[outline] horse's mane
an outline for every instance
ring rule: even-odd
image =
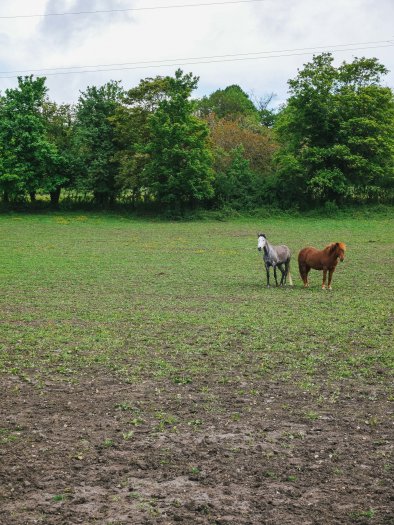
[[[346,249],[346,244],[342,242],[337,242],[339,243],[331,243],[324,248],[324,252],[325,251],[329,253],[332,253],[338,250],[339,249],[345,251]]]

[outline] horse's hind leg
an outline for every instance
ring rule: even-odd
[[[287,262],[286,260],[284,271],[284,284],[288,283],[287,282],[287,277],[289,273],[290,263],[289,259]]]
[[[309,285],[308,280],[308,274],[311,268],[304,264],[299,264],[299,268],[300,274],[304,284],[304,287],[306,287]]]
[[[278,264],[279,271],[280,269],[281,275],[280,286],[283,286],[285,284],[286,280],[286,271],[282,264],[280,264],[279,266]]]
[[[311,268],[308,266],[307,268],[306,266],[305,281],[305,286],[309,287],[308,275],[310,271]]]

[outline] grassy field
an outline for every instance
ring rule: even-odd
[[[186,223],[156,223],[101,216],[55,215],[33,217],[15,215],[1,217],[1,351],[0,366],[3,371],[38,380],[48,374],[59,374],[70,379],[81,368],[100,363],[124,374],[132,381],[142,377],[165,377],[175,381],[192,381],[196,375],[212,376],[213,380],[220,381],[259,374],[275,375],[283,379],[313,382],[315,371],[325,368],[327,380],[351,377],[380,380],[392,365],[389,341],[392,328],[389,306],[392,299],[393,222],[386,218],[362,220],[297,219]],[[334,274],[332,294],[320,290],[321,273],[311,271],[311,289],[302,290],[296,259],[299,249],[306,245],[321,247],[333,241],[345,241],[348,247],[347,257]],[[295,287],[265,289],[265,274],[256,246],[256,232],[264,230],[272,243],[287,243],[293,253],[292,273]]]
[[[0,379],[4,395],[0,431],[2,458],[0,500],[4,510],[0,517],[8,524],[157,524],[190,523],[247,525],[270,524],[393,523],[389,507],[393,497],[392,422],[393,382],[392,313],[394,220],[386,214],[337,219],[291,217],[191,222],[162,222],[91,213],[85,215],[52,213],[39,215],[9,214],[1,216]],[[307,245],[322,247],[335,240],[347,243],[347,255],[334,274],[332,292],[321,290],[321,272],[311,272],[311,288],[303,289],[296,262],[298,250]],[[287,243],[293,254],[293,287],[267,289],[256,234],[262,230],[273,244]]]

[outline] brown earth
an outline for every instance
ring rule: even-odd
[[[92,370],[89,377],[83,376],[76,382],[49,382],[39,385],[8,376],[0,379],[2,386],[0,449],[0,522],[5,525],[134,524],[302,525],[394,524],[394,468],[391,461],[393,445],[393,422],[390,418],[390,401],[382,386],[361,386],[351,381],[311,394],[291,385],[260,380],[248,383],[206,384],[202,381],[183,385],[165,381],[128,384],[107,373]]]

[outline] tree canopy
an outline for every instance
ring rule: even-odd
[[[197,87],[198,78],[178,70],[173,78],[168,78],[168,86],[167,97],[160,101],[157,109],[149,118],[148,122],[150,134],[150,139],[144,150],[149,159],[144,169],[147,185],[151,190],[156,200],[160,203],[182,206],[206,200],[213,195],[212,181],[214,177],[210,151],[208,147],[208,126],[194,115],[195,104],[190,98],[191,93]]]
[[[217,90],[207,97],[204,97],[199,101],[198,106],[199,111],[202,116],[206,116],[213,113],[219,118],[239,119],[240,117],[249,118],[257,122],[259,121],[259,112],[250,98],[238,85],[231,85],[223,89]]]
[[[389,88],[380,85],[381,78],[388,70],[375,59],[357,58],[350,64],[344,63],[334,68],[332,55],[324,52],[305,65],[295,78],[289,81],[290,95],[286,106],[279,116],[275,128],[282,146],[277,157],[279,179],[278,184],[282,198],[286,199],[287,192],[293,200],[322,202],[328,200],[339,202],[373,192],[378,188],[392,184],[393,170],[393,128],[394,116],[393,93]]]
[[[18,87],[13,89],[7,89],[0,105],[0,141],[1,163],[0,184],[5,200],[29,193],[34,201],[37,190],[51,185],[54,168],[59,162],[59,156],[56,146],[48,139],[43,110],[47,89],[45,85],[45,78],[28,76],[29,77],[18,77]]]
[[[116,157],[117,147],[115,127],[111,119],[115,114],[120,102],[123,91],[118,82],[112,81],[98,88],[95,86],[89,87],[80,95],[76,110],[75,131],[74,145],[76,153],[79,157],[81,169],[77,182],[80,188],[93,192],[95,200],[101,204],[110,203],[114,201],[119,190],[116,183],[116,175],[118,168]]]
[[[181,212],[191,207],[229,207],[239,210],[256,207],[269,203],[281,206],[319,206],[325,203],[392,202],[394,194],[394,91],[381,83],[387,69],[374,58],[358,58],[335,66],[331,53],[321,53],[304,65],[289,82],[289,97],[285,104],[274,109],[268,109],[274,95],[262,96],[249,95],[238,85],[227,86],[199,99],[193,98],[199,78],[179,70],[172,76],[158,76],[142,79],[138,85],[124,89],[120,82],[111,81],[101,86],[90,86],[80,94],[77,105],[57,104],[49,99],[45,77],[19,77],[17,86],[0,95],[0,195],[5,203],[48,199],[56,206],[63,197],[94,202],[101,206],[111,206],[118,202]]]

